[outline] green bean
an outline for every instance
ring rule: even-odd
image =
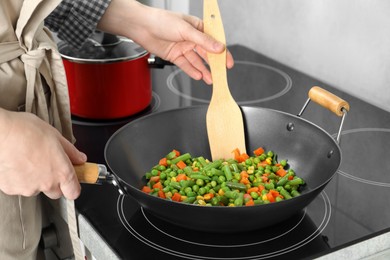
[[[173,188],[174,189],[180,190],[181,188],[181,186],[178,182],[172,181],[169,183],[169,186]]]
[[[298,178],[294,178],[294,179],[287,182],[287,184],[292,186],[296,185],[300,185],[303,184],[303,180],[301,178],[297,177]]]
[[[288,181],[288,179],[290,175],[288,174],[285,175],[285,176],[280,179],[277,183],[277,186],[284,186]]]
[[[184,162],[191,158],[191,155],[188,153],[184,153],[186,154],[183,154],[171,160],[171,163],[174,164],[178,163],[180,161],[184,161]]]
[[[296,190],[292,190],[291,193],[292,197],[296,197],[300,195],[300,192]]]
[[[172,151],[166,155],[166,157],[169,161],[170,160],[176,157],[176,152],[174,151]]]
[[[231,164],[232,167],[234,172],[236,173],[240,173],[240,169],[238,167],[236,163]]]
[[[222,164],[223,160],[218,160],[211,162],[204,167],[203,170],[207,171],[212,169],[213,168],[217,168]]]
[[[241,191],[246,191],[247,189],[246,185],[241,183],[230,182],[226,182],[226,184],[229,188],[233,189],[237,189]]]
[[[201,156],[193,159],[188,152],[176,157],[176,151],[172,151],[166,155],[168,166],[156,165],[149,171],[145,173],[145,178],[147,182],[142,190],[154,196],[162,197],[161,190],[165,195],[166,199],[170,200],[175,193],[180,193],[182,202],[192,204],[196,204],[206,206],[244,206],[249,200],[253,200],[255,205],[265,204],[286,199],[290,199],[300,195],[300,188],[306,184],[304,180],[296,176],[294,170],[287,164],[287,160],[281,160],[279,164],[277,161],[277,154],[272,151],[268,151],[259,156],[253,156],[244,161],[239,162],[233,159],[210,161]],[[287,174],[281,178],[276,172],[282,167],[288,166]],[[261,188],[261,192],[255,191],[250,192],[249,196],[245,195],[248,189],[254,187],[259,187],[260,185],[265,188]],[[246,171],[249,184],[243,184],[241,171]],[[185,162],[186,166],[181,170],[176,164],[180,161]],[[185,174],[187,178],[183,178],[177,182],[175,178],[180,174]],[[162,188],[153,188],[154,184],[160,182]],[[270,191],[276,189],[281,196],[278,196]],[[269,194],[273,194],[274,200],[269,196]],[[207,198],[198,197],[206,195]],[[266,164],[262,163],[264,160]]]
[[[212,168],[211,171],[212,175],[215,176],[222,176],[223,174],[224,173],[220,170],[215,168]]]
[[[201,156],[197,158],[200,163],[204,168],[207,164],[206,159],[205,161],[204,157]]]
[[[224,195],[228,198],[231,199],[236,199],[238,195],[238,192],[234,191],[226,191]]]
[[[282,187],[280,191],[279,191],[282,196],[286,199],[291,199],[292,197],[288,191],[283,188]]]
[[[194,179],[209,180],[207,181],[211,180],[210,177],[200,174],[193,174],[189,176],[191,177],[190,178]]]
[[[244,202],[244,195],[243,193],[239,193],[238,196],[234,201],[234,205],[237,206],[242,206]]]
[[[196,198],[196,196],[191,196],[193,197],[188,197],[183,200],[184,203],[191,204],[195,202]]]
[[[232,175],[229,165],[224,165],[222,169],[225,174],[226,180],[230,181],[233,178]]]

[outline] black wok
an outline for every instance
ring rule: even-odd
[[[298,116],[274,110],[255,107],[241,107],[243,113],[248,154],[260,146],[275,151],[280,158],[285,158],[300,177],[304,179],[307,184],[299,197],[274,203],[249,207],[210,207],[180,203],[166,200],[146,194],[139,189],[146,183],[144,174],[157,164],[160,158],[164,156],[173,149],[188,152],[193,156],[203,156],[211,159],[206,127],[206,119],[207,106],[199,106],[176,109],[149,115],[128,124],[117,131],[109,140],[105,148],[105,159],[114,176],[115,183],[119,185],[120,191],[135,198],[143,208],[152,214],[176,225],[191,229],[215,232],[233,232],[246,231],[273,225],[289,218],[303,209],[319,194],[331,179],[338,169],[341,161],[341,152],[337,141],[325,131],[314,124]]]

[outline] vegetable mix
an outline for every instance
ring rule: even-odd
[[[147,184],[142,187],[142,191],[154,196],[178,202],[208,206],[250,206],[271,203],[293,198],[300,195],[300,188],[305,185],[304,180],[296,175],[293,169],[290,168],[286,160],[277,161],[277,155],[272,151],[267,151],[260,147],[253,152],[253,157],[236,149],[233,151],[234,155],[234,159],[210,161],[202,157],[193,157],[188,153],[181,154],[178,150],[173,150],[160,160],[158,164],[145,174]]]

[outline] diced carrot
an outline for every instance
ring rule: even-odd
[[[248,200],[252,198],[250,194],[246,193],[247,194],[244,194],[243,198],[244,196],[244,200]]]
[[[249,174],[245,171],[241,171],[240,174],[241,178],[248,178],[249,176]]]
[[[249,158],[249,155],[245,153],[242,153],[240,156],[240,161],[238,162],[243,162]]]
[[[150,193],[152,191],[151,188],[147,186],[143,186],[142,191],[146,193]]]
[[[245,153],[240,153],[240,150],[237,148],[233,150],[232,153],[234,153],[234,159],[238,161],[238,162],[242,162],[249,158],[249,155]]]
[[[244,177],[245,178],[241,178],[240,180],[240,183],[245,184],[249,184],[250,183],[249,179]]]
[[[258,148],[254,151],[254,154],[257,156],[259,156],[264,153],[264,149],[261,147],[260,147]]]
[[[245,204],[247,206],[254,206],[255,205],[253,199],[248,200]]]
[[[288,175],[288,180],[290,180],[294,179],[294,176],[290,175],[289,177]]]
[[[260,177],[264,183],[268,181],[268,177],[266,176],[262,176]]]
[[[163,189],[163,186],[161,182],[158,182],[154,184],[153,187],[153,188],[157,188],[161,190]]]
[[[260,192],[264,190],[265,188],[265,186],[261,184],[259,186],[258,184],[259,192]]]
[[[158,191],[158,196],[161,198],[165,199],[166,198],[165,193],[161,190]]]
[[[275,199],[273,195],[272,196],[272,192],[271,194],[270,192],[266,194],[267,198],[270,202],[275,202]]]
[[[180,175],[179,173],[176,177],[176,181],[179,182],[182,180],[187,180],[187,178],[186,174],[182,173]]]
[[[176,194],[175,192],[171,199],[174,201],[180,202],[181,201],[181,197],[180,193],[176,192]]]
[[[167,158],[163,157],[165,158],[160,159],[159,164],[160,165],[164,166],[168,166],[167,162]]]
[[[259,188],[257,187],[253,187],[248,189],[247,188],[247,193],[250,194],[252,192],[258,192],[259,190]]]
[[[265,160],[260,162],[259,162],[257,166],[260,167],[260,166],[264,167],[268,165],[268,164]]]
[[[204,195],[203,196],[204,200],[206,201],[211,200],[214,196],[214,194],[212,193],[208,193]]]
[[[234,153],[234,159],[238,161],[239,161],[240,157],[240,152],[238,148],[235,149],[231,152]]]
[[[276,190],[271,189],[269,192],[269,194],[270,192],[275,199],[277,197],[280,196],[280,193]]]
[[[150,179],[150,181],[156,183],[160,181],[160,176],[152,176]]]
[[[185,162],[181,161],[180,160],[177,164],[176,162],[177,167],[180,167],[178,168],[183,169],[187,166]]]
[[[172,151],[176,153],[176,157],[180,156],[181,154],[179,151],[174,149],[174,150]]]
[[[285,170],[282,168],[280,168],[280,169],[276,171],[276,174],[280,176],[280,177],[284,177],[287,173],[286,170]]]

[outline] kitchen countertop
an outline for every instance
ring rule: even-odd
[[[96,259],[121,259],[114,248],[115,241],[107,242],[107,235],[102,235],[100,224],[93,223],[96,219],[89,214],[97,214],[97,207],[102,207],[99,202],[91,199],[91,197],[98,196],[105,197],[101,194],[109,194],[106,196],[114,196],[117,192],[116,188],[111,185],[104,185],[98,188],[90,187],[83,187],[82,195],[75,207],[79,209],[78,220],[80,237],[83,243]],[[359,238],[333,247],[310,258],[327,259],[390,259],[390,227],[387,228],[376,230],[368,235],[363,230]],[[299,73],[260,54],[255,53],[256,59],[260,60],[262,64],[262,68],[273,68],[268,66],[275,66],[293,75],[293,82],[300,85],[313,84],[316,80],[306,76],[301,77]],[[253,51],[247,49],[241,46],[234,46],[229,48],[235,57],[245,61],[253,58]],[[353,119],[353,113],[360,114],[363,110],[374,109],[378,116],[378,122],[384,117],[388,116],[388,112],[375,108],[370,105],[364,104],[359,108],[352,106],[351,116]],[[299,108],[306,97],[301,98],[291,90],[288,95],[288,98],[294,98],[299,101],[288,105],[288,109],[299,112]],[[171,68],[158,71],[152,73],[154,82],[165,82],[167,71],[169,72],[173,70]],[[272,101],[265,101],[260,105],[271,108],[279,109]],[[358,128],[354,123],[349,121],[351,115],[347,115],[347,123],[352,130]],[[104,150],[101,146],[87,154],[91,157],[96,156],[92,153],[98,153]],[[366,123],[368,126],[377,124],[377,119],[370,118]],[[75,131],[76,138],[80,141],[75,145],[79,144],[83,149],[83,140],[77,135],[79,131]],[[168,95],[173,95],[168,90],[168,94],[159,92],[159,99],[163,99]],[[167,110],[176,107],[164,107],[165,103],[161,101],[160,110]],[[383,125],[384,129],[390,129],[390,121],[386,120]],[[337,125],[329,128],[332,130],[327,129],[329,133],[334,133],[337,129]],[[315,111],[306,113],[308,117],[316,117]],[[100,154],[96,157],[101,159],[96,162],[105,163]],[[109,218],[103,221],[111,225]],[[157,103],[161,100],[155,98],[153,102]],[[362,120],[358,117],[354,117],[355,121]],[[318,85],[327,85],[318,81]],[[360,101],[352,97],[355,103]],[[105,203],[111,203],[106,201],[101,205],[110,205]],[[384,190],[384,194],[387,194],[387,190]],[[334,232],[336,236],[338,232]],[[116,201],[111,202],[116,204]]]

